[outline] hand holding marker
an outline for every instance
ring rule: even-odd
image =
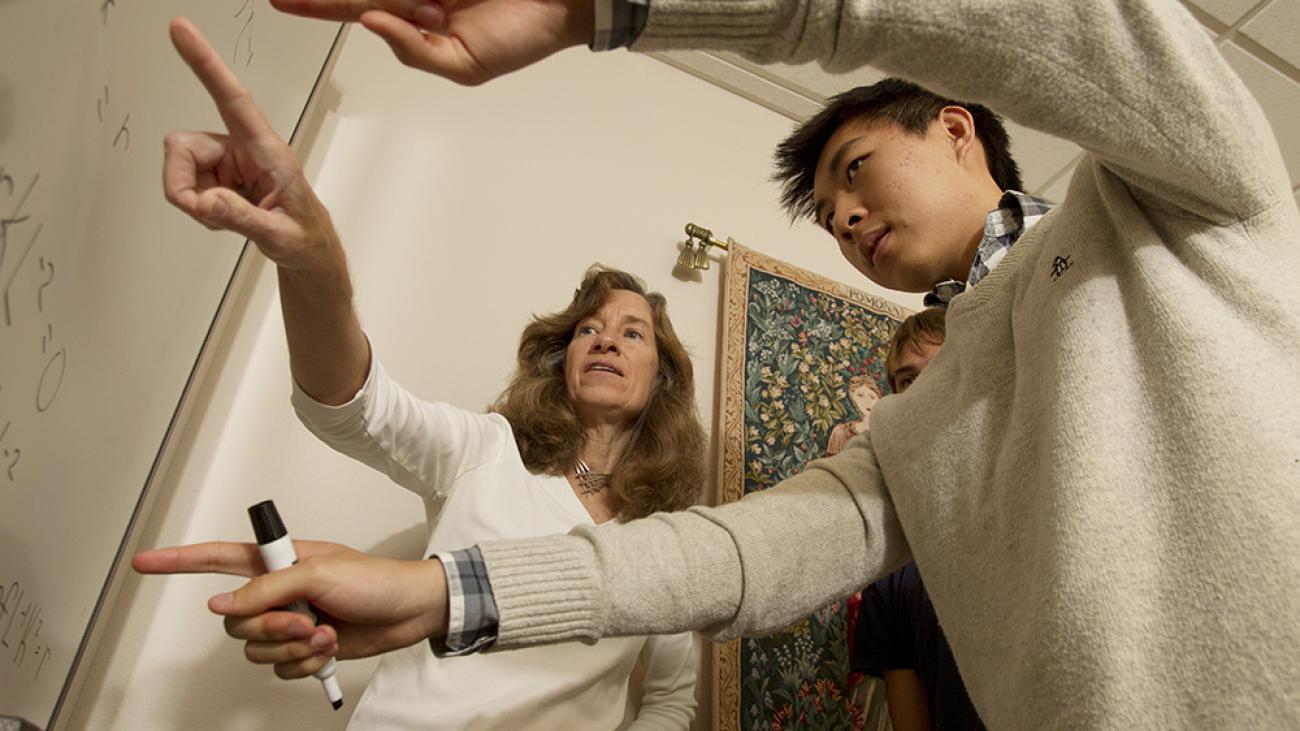
[[[262,558],[269,573],[295,565],[298,559],[291,540],[272,500],[266,500],[250,507],[248,511]],[[343,702],[341,690],[335,677],[336,661],[332,657],[314,676],[321,681],[326,694],[334,709],[341,709]],[[299,600],[284,608],[288,611],[298,612],[316,620],[316,616],[307,603]]]

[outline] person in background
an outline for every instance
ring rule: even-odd
[[[274,133],[234,77],[193,27],[179,20],[172,28],[176,48],[208,87],[228,127],[228,134],[176,133],[166,139],[165,183],[168,200],[203,223],[247,235],[277,265],[293,382],[292,404],[307,429],[333,448],[380,471],[422,499],[428,524],[427,556],[484,540],[532,537],[686,508],[696,502],[704,479],[704,432],[696,414],[692,363],[669,318],[665,299],[626,272],[598,267],[589,269],[565,310],[535,318],[522,332],[515,376],[488,414],[473,413],[446,403],[424,401],[391,379],[370,347],[352,304],[352,289],[343,247],[292,152]],[[425,643],[386,654],[348,724],[353,731],[409,729],[688,729],[694,717],[698,655],[690,633],[569,643],[512,654],[437,654]],[[629,682],[638,663],[642,668],[641,702],[628,710]],[[300,661],[337,651],[338,647],[309,645]],[[264,647],[248,647],[250,661],[266,659]],[[448,356],[466,351],[448,344]],[[281,675],[293,661],[277,663]]]

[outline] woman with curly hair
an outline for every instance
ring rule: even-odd
[[[176,21],[172,39],[222,105],[232,134],[179,133],[168,136],[164,179],[169,200],[203,224],[248,235],[277,266],[294,385],[292,403],[303,423],[327,445],[384,473],[422,499],[430,530],[425,556],[486,540],[542,536],[590,525],[685,508],[695,502],[704,480],[705,435],[695,411],[692,362],[670,323],[664,298],[624,271],[590,268],[566,309],[534,319],[522,332],[516,374],[487,415],[417,398],[390,378],[374,356],[356,314],[343,246],[290,149],[272,132],[219,59],[188,22]],[[570,643],[522,652],[451,655],[421,643],[385,655],[351,719],[349,729],[686,729],[694,718],[697,659],[693,637],[683,634]],[[264,643],[250,643],[245,650],[250,661],[276,665],[277,674],[287,678],[296,664],[339,650],[328,646],[294,658],[277,655]],[[185,185],[186,172],[229,154],[240,163]],[[630,680],[639,663],[643,678],[639,708],[628,703]],[[255,180],[247,186],[221,176],[244,174]],[[474,601],[474,587],[465,585],[459,601]],[[300,565],[312,562],[307,550]]]
[[[683,509],[695,503],[704,478],[704,435],[695,410],[692,363],[669,320],[664,296],[647,292],[636,276],[597,266],[590,268],[567,309],[536,318],[522,331],[517,366],[512,382],[491,409],[511,423],[522,461],[533,473],[573,474],[580,497],[607,517],[640,518],[655,512]],[[629,372],[618,360],[620,355],[649,373]]]

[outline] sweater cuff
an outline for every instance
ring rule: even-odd
[[[499,615],[497,639],[492,650],[577,640],[592,643],[599,639],[603,631],[608,608],[603,601],[594,553],[589,541],[575,536],[550,536],[539,538],[481,543],[479,548],[486,565]]]
[[[774,35],[792,22],[791,11],[795,4],[778,0],[716,0],[705,3],[694,0],[652,0],[646,24],[631,46],[632,50],[643,52],[674,50],[724,50],[742,53],[755,53],[772,45]]]

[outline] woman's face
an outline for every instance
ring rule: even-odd
[[[880,397],[868,384],[859,384],[851,389],[849,393],[851,399],[860,412],[862,416],[866,416],[871,410]]]
[[[596,313],[578,322],[566,352],[564,369],[567,391],[584,428],[606,423],[624,426],[636,419],[645,407],[653,391],[659,366],[652,308],[644,297],[628,290],[614,290]]]

